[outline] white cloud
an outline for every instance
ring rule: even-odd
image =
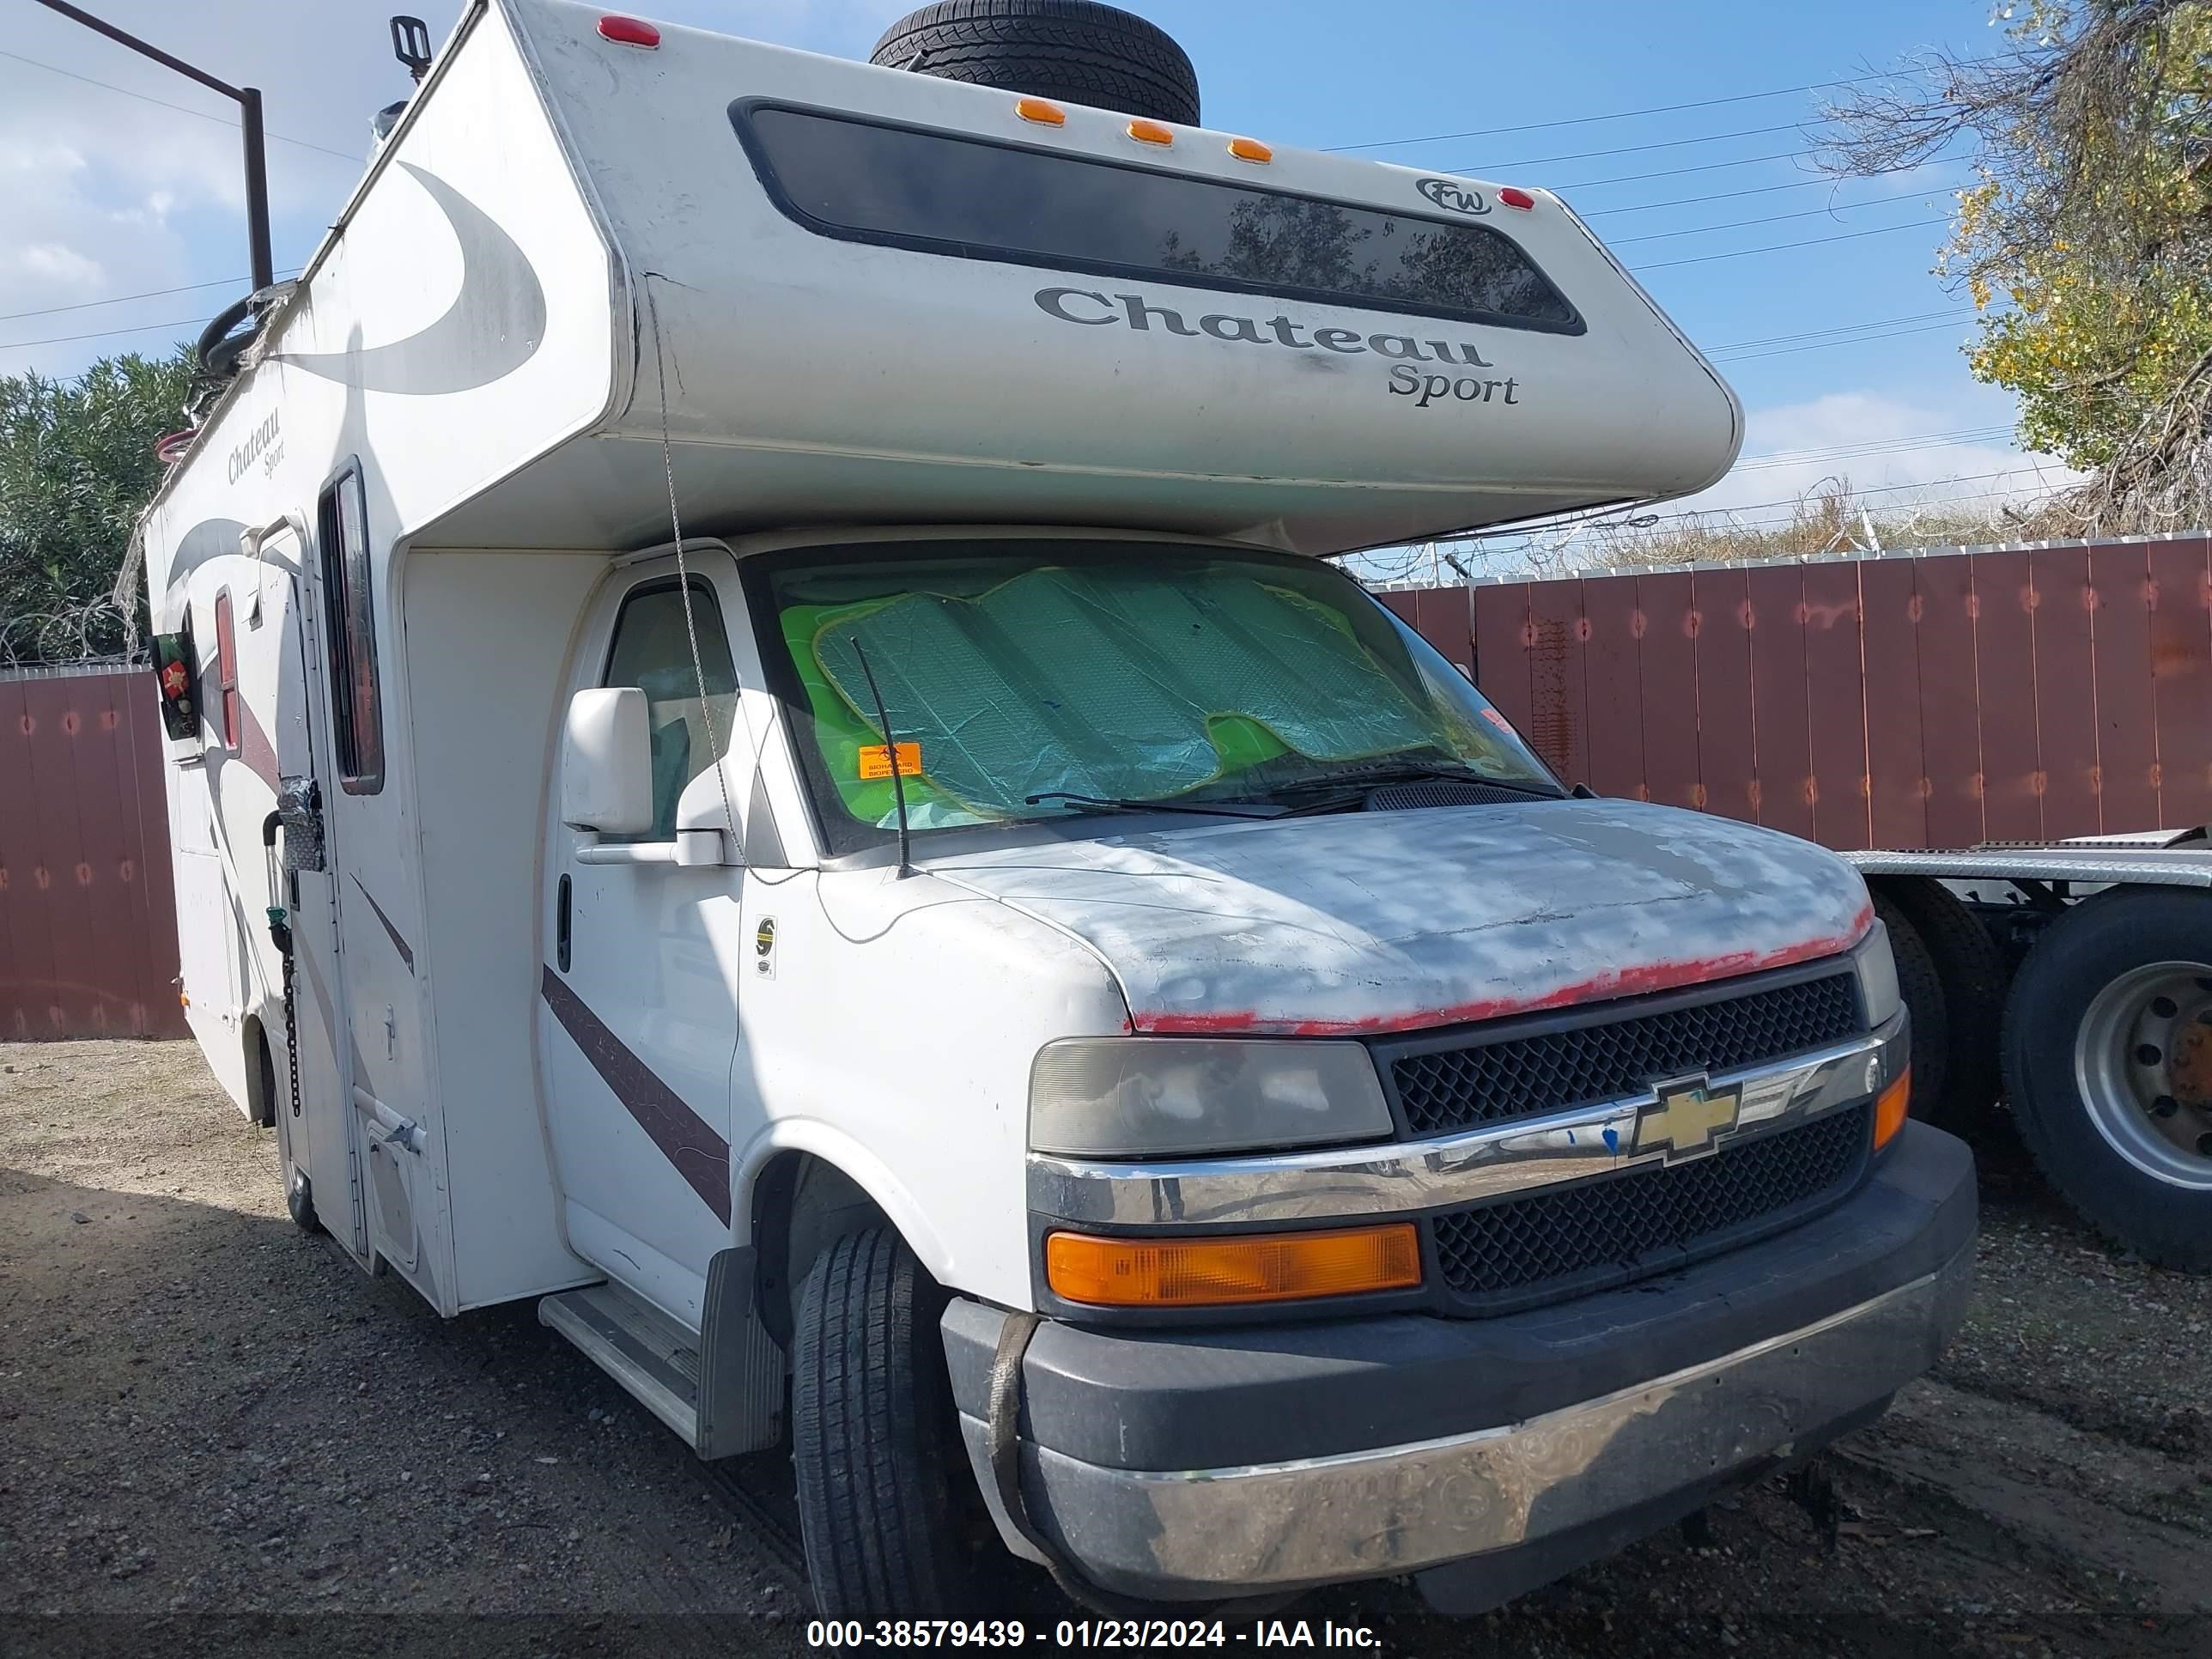
[[[43,9],[15,8],[0,85],[0,373],[70,373],[104,351],[162,349],[198,325],[106,333],[211,313],[234,295],[221,285],[109,306],[88,303],[239,276],[246,269],[240,143],[230,100]],[[234,0],[183,8],[168,0],[106,0],[98,9],[108,21],[222,79],[263,90],[277,265],[304,258],[361,172],[374,112],[406,93],[406,74],[390,55],[386,7],[350,0]],[[863,57],[885,24],[909,8],[902,0],[649,0],[637,9],[660,20]],[[462,10],[458,0],[417,4],[435,40],[442,44]]]
[[[1869,391],[1852,391],[1747,413],[1745,453],[1729,475],[1710,489],[1662,509],[1668,514],[1695,509],[1734,511],[1746,522],[1787,516],[1789,502],[1845,482],[1870,505],[1899,510],[1948,501],[1991,507],[2007,500],[2027,500],[2079,477],[2050,457],[2023,453],[2012,443],[2006,416],[1981,407],[1923,404]]]

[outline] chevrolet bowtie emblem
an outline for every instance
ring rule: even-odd
[[[1663,1148],[1668,1163],[1701,1155],[1715,1151],[1716,1137],[1735,1128],[1741,1102],[1741,1089],[1733,1086],[1713,1091],[1705,1077],[1698,1076],[1656,1085],[1656,1103],[1638,1113],[1633,1149],[1639,1153]]]

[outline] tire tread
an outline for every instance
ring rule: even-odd
[[[891,25],[870,55],[874,64],[1188,125],[1199,123],[1200,106],[1196,76],[1188,58],[1173,40],[1146,21],[1093,0],[937,0]]]
[[[803,1540],[818,1608],[824,1617],[914,1617],[956,1610],[963,1597],[941,1510],[945,1469],[936,1468],[930,1408],[948,1405],[934,1353],[933,1287],[895,1234],[873,1228],[837,1239],[817,1261],[799,1299],[793,1343],[793,1449]]]

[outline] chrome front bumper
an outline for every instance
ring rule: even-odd
[[[1032,1520],[1093,1583],[1158,1601],[1194,1601],[1423,1571],[1449,1564],[1510,1583],[1494,1602],[1633,1540],[1733,1483],[1805,1452],[1875,1414],[1900,1386],[1929,1370],[1963,1318],[1974,1255],[1972,1158],[1952,1138],[1911,1125],[1863,1193],[1820,1220],[1662,1279],[1496,1321],[1404,1316],[1358,1327],[1266,1327],[1243,1333],[1136,1335],[1046,1328],[1030,1352],[1021,1452],[1024,1496]],[[971,1462],[994,1510],[979,1376],[1003,1314],[957,1302],[945,1331]],[[1412,1424],[1428,1437],[1376,1444]],[[1245,1454],[1210,1464],[1207,1449]]]

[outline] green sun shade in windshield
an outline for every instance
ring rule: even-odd
[[[1109,798],[1171,799],[1281,749],[1323,763],[1351,762],[1427,746],[1452,747],[1432,712],[1414,704],[1335,612],[1243,569],[1200,567],[1173,574],[1056,568],[1031,570],[971,598],[920,592],[818,611],[811,619],[811,663],[871,732],[877,722],[854,641],[865,651],[900,739],[921,743],[923,773],[938,791],[979,811],[1019,810],[1029,795],[1060,791]]]

